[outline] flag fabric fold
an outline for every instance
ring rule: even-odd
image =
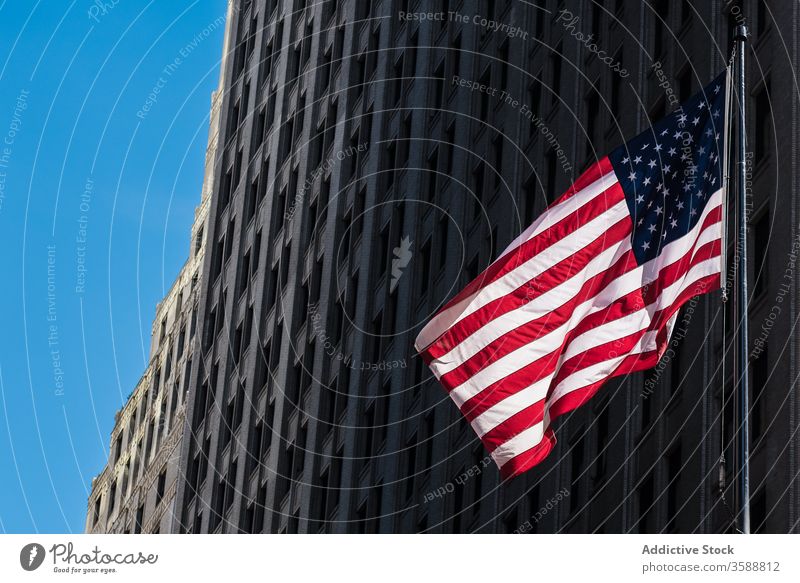
[[[420,332],[415,343],[418,351],[483,442],[505,478],[519,475],[542,461],[556,444],[551,422],[589,400],[611,378],[656,366],[666,348],[681,305],[693,297],[719,288],[722,263],[723,206],[725,195],[723,183],[727,76],[725,72],[673,112],[586,170],[570,188],[512,243],[485,271],[450,300]]]

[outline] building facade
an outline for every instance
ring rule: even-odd
[[[176,450],[183,436],[187,371],[192,359],[192,342],[196,316],[196,299],[198,288],[197,268],[202,258],[202,248],[186,264],[166,297],[159,303],[153,328],[150,363],[123,408],[116,414],[108,464],[92,482],[86,526],[86,533],[151,533],[170,532],[174,499],[179,477]]]
[[[666,113],[716,75],[727,63],[734,25],[747,22],[753,34],[748,102],[750,139],[753,359],[752,510],[757,532],[797,532],[800,515],[798,463],[794,264],[799,209],[790,195],[797,180],[797,100],[791,72],[797,60],[798,7],[787,2],[552,0],[355,1],[235,0],[231,6],[217,153],[199,298],[198,338],[190,374],[185,425],[172,531],[184,532],[725,532],[733,529],[733,380],[722,367],[724,307],[718,293],[692,300],[682,311],[673,344],[658,368],[610,383],[590,403],[557,423],[558,446],[544,463],[513,482],[502,482],[474,433],[413,352],[413,337],[439,306],[474,277],[591,163]]]
[[[178,463],[186,416],[186,403],[196,335],[201,271],[205,250],[205,235],[214,177],[222,93],[218,89],[212,96],[209,133],[201,201],[196,209],[192,227],[190,255],[165,297],[157,306],[151,334],[150,358],[147,368],[121,410],[116,413],[108,463],[101,473],[92,480],[85,528],[87,533],[169,533],[174,523],[175,495],[183,476]]]

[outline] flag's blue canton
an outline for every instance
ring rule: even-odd
[[[665,245],[687,234],[697,223],[710,196],[722,187],[723,170],[726,75],[724,72],[702,91],[690,98],[675,111],[656,123],[649,129],[612,152],[609,158],[625,194],[633,222],[632,245],[638,263],[642,264],[656,257]]]

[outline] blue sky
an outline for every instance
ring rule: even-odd
[[[200,197],[211,92],[216,88],[224,29],[213,24],[225,12],[225,0],[136,1],[106,0],[106,10],[93,0],[0,0],[0,259],[3,284],[0,295],[0,532],[82,532],[91,480],[104,466],[114,417],[146,367],[153,311],[188,255],[192,216]],[[148,112],[142,111],[154,87],[162,86]]]

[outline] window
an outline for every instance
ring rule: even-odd
[[[478,508],[477,504],[480,500],[484,492],[483,485],[484,472],[479,472],[473,479],[473,499],[474,503],[473,508],[473,512],[477,512]],[[472,450],[472,460],[474,465],[480,465],[485,453],[483,448],[479,445]]]
[[[542,92],[541,71],[528,86],[528,96],[530,111],[537,116],[540,111]],[[534,122],[536,118],[532,117],[531,123],[529,127],[530,135],[534,134],[537,127]]]
[[[656,0],[650,4],[653,11],[653,53],[655,58],[659,58],[663,56],[666,50],[666,40],[668,27],[669,9],[670,0]]]
[[[533,20],[532,27],[534,31],[534,37],[540,39],[544,39],[544,28],[546,22],[550,22],[550,13],[543,3],[540,9],[538,7],[531,11]],[[533,47],[536,47],[535,42]]]
[[[155,424],[154,418],[151,418],[148,428],[146,441],[145,454],[145,464],[147,464],[152,456],[153,450],[152,446],[154,442]]]
[[[765,402],[764,397],[769,376],[768,353],[765,346],[762,351],[752,363],[752,392],[751,415],[751,426],[753,446],[757,445],[758,440],[763,436],[767,419],[765,412]]]
[[[752,533],[759,534],[766,532],[767,505],[766,494],[766,486],[762,486],[751,499],[751,517]]]
[[[143,448],[143,442],[141,438],[137,444],[135,457],[134,460],[134,464],[132,474],[133,478],[135,479],[138,473],[139,465],[142,456]]]
[[[372,4],[371,2],[355,2],[356,10],[356,21],[366,21],[369,17],[371,12]]]
[[[276,302],[279,276],[279,265],[275,265],[270,271],[267,288],[267,292],[265,295],[265,309],[268,311],[272,309]]]
[[[763,295],[767,290],[769,278],[769,251],[770,229],[770,214],[768,208],[757,218],[752,228],[753,236],[753,255],[756,260],[754,277],[753,296],[757,298]]]
[[[134,530],[134,534],[139,534],[142,532],[144,515],[144,503],[137,508],[135,517]]]
[[[199,533],[201,532],[202,522],[202,512],[199,512],[195,517],[192,528],[193,533]]]
[[[462,520],[465,515],[464,493],[465,487],[465,482],[461,481],[456,483],[453,493],[453,502],[451,527],[453,533],[462,534]],[[458,472],[458,475],[462,475],[466,469],[462,465]]]
[[[649,113],[649,117],[651,124],[654,124],[666,116],[666,101],[664,97],[660,97],[655,104],[651,109]]]
[[[269,97],[269,101],[267,107],[267,119],[266,121],[267,127],[271,129],[274,123],[275,118],[276,102],[276,94],[273,92]]]
[[[390,401],[391,389],[389,376],[381,387],[380,394],[376,401],[376,406],[378,410],[377,431],[377,436],[375,445],[379,447],[384,444],[388,433],[390,418]]]
[[[484,191],[485,165],[483,161],[480,161],[472,172],[472,183],[471,187],[473,200],[473,219],[478,217],[482,208],[481,197]]]
[[[459,75],[460,69],[461,50],[462,40],[462,35],[459,33],[452,43],[449,53],[450,61],[450,69],[451,77]]]
[[[426,200],[432,200],[435,196],[437,188],[438,172],[438,147],[434,147],[426,161],[427,181],[427,187],[425,191]]]
[[[247,205],[244,225],[249,223],[255,215],[258,201],[259,185],[259,177],[257,177],[251,182],[247,197]]]
[[[346,298],[346,308],[349,318],[354,318],[357,306],[359,278],[358,271],[351,276],[347,289],[344,290],[344,294]]]
[[[546,155],[547,192],[546,193],[548,203],[555,202],[557,195],[556,157],[556,151],[551,148]]]
[[[559,43],[551,57],[551,81],[550,85],[551,93],[551,104],[555,106],[561,91],[562,65],[563,44]]]
[[[644,387],[641,399],[640,409],[641,411],[641,425],[640,429],[644,432],[650,424],[652,419],[653,402],[656,397],[656,392],[655,387],[658,378],[656,369],[651,369],[644,383]]]
[[[428,289],[430,268],[431,248],[431,243],[429,239],[421,246],[418,278],[419,284],[419,295],[421,296],[425,294]]]
[[[386,270],[388,265],[389,245],[389,233],[390,225],[386,225],[380,232],[378,239],[378,244],[379,242],[377,257],[376,256],[377,264],[377,273],[381,276]]]
[[[504,136],[502,132],[492,141],[492,155],[493,177],[493,187],[495,190],[500,187],[502,180],[503,146]]]
[[[275,207],[272,212],[273,216],[273,230],[277,231],[283,223],[285,218],[284,216],[285,212],[287,196],[287,189],[285,186],[280,190],[275,202]]]
[[[368,78],[370,78],[376,73],[379,57],[379,53],[381,29],[380,26],[370,35],[367,51],[368,51],[367,61],[366,65]],[[371,2],[369,3],[362,2],[356,4],[371,4]]]
[[[652,522],[654,511],[655,492],[654,487],[654,479],[651,471],[642,481],[638,489],[638,516],[639,514],[638,527],[639,533],[651,533],[654,526]]]
[[[372,120],[373,110],[371,105],[368,110],[361,117],[360,129],[358,138],[361,146],[365,151],[369,150],[371,143]],[[364,158],[359,152],[358,160],[360,164]]]
[[[101,507],[102,497],[98,496],[95,502],[93,517],[92,521],[93,525],[96,525],[99,519],[100,511]]]
[[[435,115],[439,112],[437,110],[442,108],[444,100],[445,76],[444,61],[440,61],[433,73],[432,83],[434,84],[433,91],[433,99],[431,115]]]
[[[397,147],[396,140],[392,140],[387,146],[384,152],[384,157],[382,165],[385,177],[385,188],[387,192],[394,184],[396,171],[396,157]]]
[[[503,526],[503,532],[507,534],[513,533],[516,529],[519,523],[517,516],[517,511],[515,507],[507,516],[503,518],[502,522]]]
[[[399,144],[398,167],[403,167],[407,166],[409,160],[412,137],[411,139],[412,123],[412,116],[410,113],[403,121],[400,131]]]
[[[681,0],[681,10],[680,8],[681,24],[682,26],[686,26],[691,20],[693,15],[693,9],[690,0]]]
[[[480,93],[479,100],[479,121],[485,122],[488,120],[489,108],[489,93],[485,91]],[[487,87],[491,86],[491,68],[487,66],[479,81],[480,84]],[[478,128],[483,127],[481,123]]]
[[[180,386],[179,382],[173,386],[171,394],[170,415],[169,424],[168,429],[171,430],[176,416],[178,401],[180,390]]]
[[[480,272],[479,263],[479,259],[477,254],[470,262],[467,266],[465,272],[464,272],[468,282],[475,280],[478,276]]]
[[[446,215],[439,220],[439,227],[436,232],[437,236],[439,240],[438,245],[439,249],[438,264],[437,268],[440,272],[446,268],[447,259],[449,251],[448,246],[448,233],[450,218]]]
[[[682,103],[686,101],[692,94],[692,68],[687,65],[679,75],[677,79],[678,83],[678,91],[679,101]]]
[[[622,77],[618,74],[613,74],[611,77],[611,84],[610,107],[613,118],[614,121],[619,119],[622,82]],[[622,67],[623,61],[623,54],[621,49],[617,51],[614,57],[614,61]]]
[[[231,257],[234,243],[235,229],[235,218],[232,218],[229,223],[226,233],[225,238],[225,253],[224,257],[226,261]]]
[[[112,484],[110,488],[109,500],[108,507],[108,517],[110,517],[115,509],[117,488],[117,484],[116,479]]]
[[[201,225],[197,232],[195,239],[194,251],[195,255],[199,254],[202,248],[204,237],[204,227],[205,226]]]
[[[270,74],[272,68],[274,47],[275,39],[277,35],[275,35],[267,42],[263,43],[261,69],[259,76],[260,81],[262,84]]]
[[[585,98],[587,115],[586,138],[586,156],[588,160],[596,159],[600,144],[598,144],[598,132],[600,109],[600,95],[594,90]]]
[[[238,100],[231,111],[230,117],[228,121],[229,142],[234,142],[236,135],[235,133],[238,129],[240,114],[240,110],[241,106]]]
[[[313,39],[313,21],[307,23],[304,32],[302,40],[301,62],[303,67],[307,64],[310,58],[311,48],[312,43]]]
[[[113,459],[115,464],[120,459],[122,451],[122,437],[123,439],[122,433],[119,433],[116,438],[115,443],[115,448],[114,455]]]
[[[599,40],[601,31],[602,17],[604,10],[603,3],[604,5],[604,0],[593,0],[590,4],[590,8],[591,30],[594,35],[595,39]]]
[[[536,187],[536,174],[530,174],[522,186],[521,192],[523,193],[522,205],[524,210],[523,223],[522,228],[525,229],[532,223],[535,215],[536,203],[535,205]]]
[[[440,13],[444,14],[448,14],[450,9],[450,0],[440,0],[439,5],[441,8]],[[445,29],[446,24],[445,19],[438,21],[439,30]]]
[[[406,470],[404,492],[405,499],[408,500],[412,497],[414,490],[414,476],[416,472],[417,449],[416,440],[416,434],[414,434],[406,441]]]
[[[540,510],[539,501],[539,495],[540,487],[538,483],[528,491],[526,498],[527,498],[528,514],[531,517],[535,517],[536,513]],[[538,532],[538,521],[533,520],[531,532]]]
[[[755,163],[759,164],[767,157],[769,150],[772,137],[772,127],[771,129],[772,118],[771,105],[769,93],[769,81],[766,81],[755,96],[755,146],[754,150]]]
[[[681,365],[681,348],[679,345],[674,348],[670,364],[670,375],[671,379],[670,386],[670,395],[675,395],[679,390],[682,384],[685,373]]]
[[[253,256],[252,263],[252,272],[256,273],[259,269],[260,252],[262,236],[262,231],[258,230],[256,233],[254,242],[251,248]]]
[[[607,468],[607,449],[609,437],[609,406],[607,401],[600,405],[601,408],[596,418],[596,455],[595,478],[599,479],[604,476]]]
[[[381,362],[382,350],[382,335],[383,313],[381,310],[372,321],[371,326],[371,335],[370,342],[372,350],[371,358],[371,362],[376,363]]]
[[[241,178],[241,174],[243,150],[239,149],[236,154],[234,159],[232,184],[231,185],[234,190],[240,182]]]
[[[448,127],[445,133],[446,151],[445,171],[448,177],[452,175],[454,168],[455,146],[455,125],[453,121]]]
[[[500,70],[499,86],[503,91],[507,90],[508,84],[509,58],[509,42],[507,38],[498,49],[498,58]]]
[[[166,477],[166,468],[158,476],[156,492],[156,507],[160,504],[163,498],[165,493]]]
[[[682,504],[682,500],[679,496],[680,492],[679,486],[680,482],[680,474],[682,466],[681,447],[678,442],[666,456],[666,476],[667,480],[666,491],[667,519],[666,532],[675,532],[676,522]]]
[[[227,475],[225,487],[225,511],[227,512],[231,507],[233,503],[235,491],[234,488],[237,470],[237,461],[233,461]]]
[[[435,430],[435,412],[432,411],[424,417],[425,434],[424,441],[425,439],[426,448],[424,462],[426,469],[431,467],[433,463],[433,446],[436,433]]]
[[[251,254],[249,249],[243,257],[240,268],[238,285],[239,293],[240,298],[247,290],[249,286],[251,265]]]
[[[765,32],[769,23],[769,16],[767,11],[766,0],[756,0],[757,8],[757,34],[760,35]]]
[[[251,157],[261,147],[264,138],[266,123],[266,108],[262,107],[257,114],[253,128],[252,140]]]
[[[404,66],[404,60],[402,56],[394,63],[393,71],[392,90],[393,106],[399,106],[403,92]]]
[[[495,20],[496,9],[496,5],[498,2],[498,0],[481,0],[480,9],[480,14],[484,15],[487,19],[491,21]],[[483,27],[487,29],[482,32],[482,37],[488,34],[488,27]]]
[[[581,499],[582,487],[582,476],[584,461],[584,445],[583,440],[579,437],[582,431],[578,431],[578,438],[573,441],[570,448],[571,458],[570,463],[571,467],[570,480],[570,512],[574,512],[578,510],[582,501]]]

